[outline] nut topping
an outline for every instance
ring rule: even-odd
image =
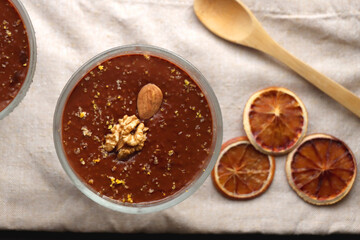
[[[137,102],[137,108],[139,115],[140,119],[148,119],[152,117],[160,108],[163,98],[163,94],[160,88],[153,84],[150,83],[142,87],[138,95]]]
[[[136,151],[140,151],[143,147],[146,140],[146,134],[145,132],[149,129],[142,123],[140,121],[135,115],[130,116],[126,115],[121,119],[119,119],[119,124],[114,125],[111,129],[111,134],[106,135],[106,141],[104,147],[105,150],[109,152],[114,150],[116,146],[117,155],[118,159],[123,159]]]

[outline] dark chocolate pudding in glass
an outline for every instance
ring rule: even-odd
[[[173,63],[155,56],[138,54],[130,54],[112,58],[98,65],[85,75],[77,84],[68,98],[63,112],[62,123],[62,142],[68,161],[76,174],[91,188],[99,194],[127,204],[152,202],[166,198],[185,188],[203,171],[210,159],[209,149],[212,145],[213,138],[212,133],[213,122],[210,109],[206,97],[198,86],[187,73]],[[161,105],[154,115],[149,118],[143,119],[139,113],[137,104],[140,90],[151,85],[160,92],[150,92],[148,96],[158,95],[162,93]],[[133,140],[143,140],[137,146],[131,144]],[[106,146],[115,140],[113,148]],[[122,133],[116,135],[117,129],[122,129]],[[146,103],[151,101],[142,101]]]
[[[16,96],[20,90],[25,80],[28,71],[29,63],[29,43],[27,33],[22,20],[19,14],[10,1],[6,0],[0,0],[0,112],[8,106]]]

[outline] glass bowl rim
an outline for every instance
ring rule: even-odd
[[[16,95],[14,99],[0,112],[0,120],[4,118],[12,112],[18,105],[22,101],[30,87],[31,83],[32,83],[36,67],[37,55],[37,48],[35,32],[30,18],[25,8],[20,0],[10,0],[10,2],[15,8],[17,12],[18,12],[25,27],[29,43],[29,50],[30,54],[29,65],[25,80],[19,91]]]
[[[221,109],[215,94],[207,81],[200,71],[189,62],[180,56],[172,52],[162,48],[150,45],[136,44],[131,44],[112,48],[102,52],[93,57],[82,65],[70,78],[64,87],[58,99],[54,113],[53,126],[53,139],[57,155],[62,166],[68,176],[77,188],[90,199],[103,206],[113,210],[125,213],[138,214],[154,212],[163,210],[173,206],[181,202],[193,194],[204,182],[210,174],[216,162],[219,155],[222,142],[223,132]],[[62,139],[61,135],[63,111],[68,98],[72,92],[73,89],[83,76],[95,66],[105,61],[114,57],[129,54],[135,54],[138,53],[145,54],[147,53],[162,57],[163,56],[172,60],[166,60],[174,63],[185,71],[191,76],[197,75],[196,82],[206,95],[212,113],[214,134],[213,139],[214,143],[213,152],[204,172],[200,174],[194,179],[189,188],[182,189],[173,195],[157,202],[146,204],[142,204],[138,206],[132,206],[122,205],[96,193],[85,184],[76,174],[68,162],[62,144]]]

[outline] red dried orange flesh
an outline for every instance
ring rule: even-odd
[[[258,196],[267,190],[271,183],[274,175],[275,167],[275,161],[273,157],[262,153],[256,150],[251,144],[246,137],[239,137],[230,140],[223,144],[221,152],[217,162],[212,172],[212,179],[215,186],[221,193],[227,197],[234,199],[248,199]]]
[[[306,137],[302,143],[292,152],[288,155],[286,165],[286,171],[288,182],[298,195],[307,202],[317,205],[329,205],[337,202],[347,195],[351,188],[355,180],[356,174],[356,161],[353,154],[346,144],[335,137],[323,134],[314,134]]]
[[[308,121],[307,112],[304,105],[298,97],[294,93],[287,89],[278,87],[271,87],[257,92],[251,96],[245,106],[243,120],[244,128],[247,136],[256,149],[266,154],[280,155],[290,152],[301,140],[305,135]]]

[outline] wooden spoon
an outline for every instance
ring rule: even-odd
[[[232,42],[256,49],[272,56],[285,64],[301,76],[338,102],[360,118],[360,98],[338,83],[323,75],[288,52],[272,39],[264,29],[260,23],[249,9],[239,0],[194,0],[194,8],[195,12],[200,21],[211,31],[220,37]]]

